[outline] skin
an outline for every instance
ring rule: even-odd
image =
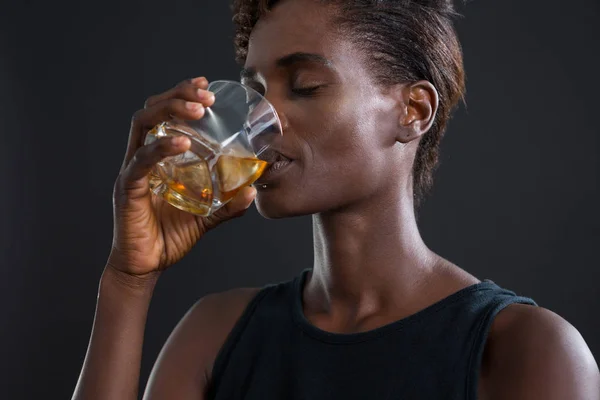
[[[419,141],[431,126],[438,106],[438,93],[429,82],[405,83],[383,88],[376,85],[365,65],[364,56],[348,41],[336,36],[328,24],[334,8],[301,0],[285,0],[271,14],[261,19],[252,33],[245,67],[256,73],[243,82],[263,92],[279,113],[284,132],[276,146],[293,161],[284,177],[256,190],[247,188],[212,218],[200,218],[183,213],[150,196],[146,174],[159,159],[186,151],[190,142],[173,143],[166,140],[139,147],[146,131],[171,114],[186,119],[202,118],[204,108],[186,109],[186,101],[210,106],[213,102],[202,78],[186,81],[171,90],[154,97],[134,117],[123,168],[115,186],[115,228],[113,248],[100,284],[96,316],[86,359],[73,399],[136,399],[144,328],[148,307],[156,282],[162,271],[183,257],[206,232],[231,218],[241,217],[254,198],[259,212],[268,219],[313,214],[314,266],[303,290],[303,307],[306,318],[319,329],[340,334],[368,331],[410,315],[479,280],[430,250],[421,239],[414,215],[411,171]],[[512,304],[497,315],[488,337],[479,382],[480,399],[600,399],[600,375],[595,361],[579,332],[563,319],[545,308]],[[145,399],[202,399],[217,354],[227,335],[259,288],[243,288],[207,296],[194,305],[177,326],[159,355],[145,392]],[[277,60],[298,52],[318,54],[328,59],[328,67],[315,61],[297,60],[279,66]],[[295,89],[320,86],[311,96],[301,96]]]

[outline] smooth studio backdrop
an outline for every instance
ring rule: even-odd
[[[7,399],[70,399],[82,364],[93,320],[98,281],[112,241],[112,189],[125,149],[130,118],[149,96],[163,91],[184,79],[203,75],[211,79],[238,79],[239,68],[233,60],[233,27],[227,1],[158,1],[44,2],[38,0],[3,3],[0,13],[0,233],[0,361],[0,397]],[[596,357],[600,359],[600,306],[598,246],[600,239],[600,192],[598,182],[600,63],[600,3],[596,0],[478,0],[458,9],[465,15],[456,25],[463,45],[467,76],[467,105],[456,112],[442,144],[441,166],[435,177],[434,191],[420,212],[420,230],[431,248],[481,279],[487,278],[528,297],[568,319],[583,335]],[[162,276],[156,290],[148,320],[142,370],[142,387],[165,339],[189,307],[204,294],[241,286],[257,286],[289,279],[312,264],[311,217],[265,221],[252,206],[244,218],[226,223],[206,236],[183,261]]]

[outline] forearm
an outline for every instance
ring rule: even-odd
[[[144,332],[148,310],[156,280],[132,280],[107,267],[100,281],[96,311],[91,337],[82,370],[72,400],[109,399],[136,400],[138,391],[140,367]]]

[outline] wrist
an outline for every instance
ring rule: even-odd
[[[125,291],[129,294],[135,296],[143,296],[152,295],[154,289],[160,275],[160,271],[155,271],[142,275],[137,275],[129,274],[118,269],[109,263],[107,263],[101,278],[101,285],[100,290],[104,287],[117,288]]]

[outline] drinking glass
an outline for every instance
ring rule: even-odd
[[[215,94],[214,106],[206,107],[204,116],[198,120],[184,121],[174,118],[159,124],[147,133],[144,144],[149,144],[161,137],[183,135],[189,136],[191,143],[191,149],[182,154],[166,158],[155,166],[149,175],[151,191],[179,209],[201,216],[208,216],[229,202],[240,189],[251,184],[261,176],[267,166],[267,162],[259,158],[276,136],[282,135],[281,123],[273,106],[257,91],[236,81],[218,80],[210,83],[207,89]]]

